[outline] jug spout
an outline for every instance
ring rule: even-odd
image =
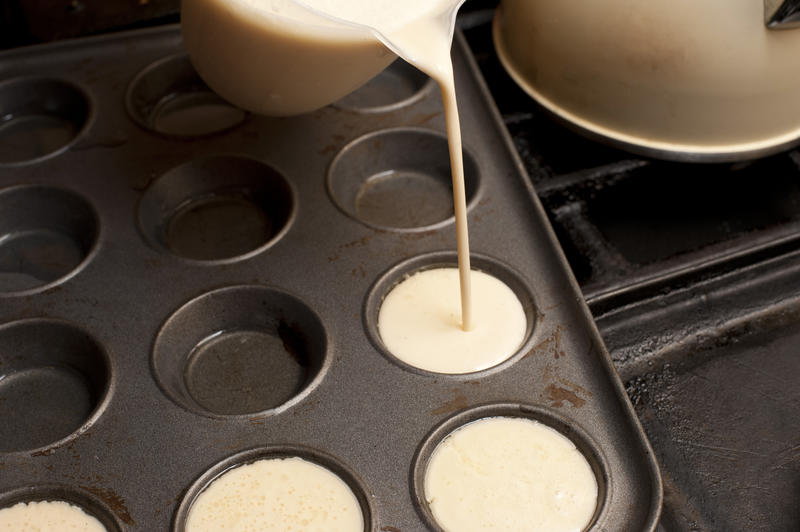
[[[764,0],[765,10],[765,24],[770,29],[784,29],[800,27],[800,0]]]

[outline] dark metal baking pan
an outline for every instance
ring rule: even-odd
[[[592,530],[653,530],[661,508],[660,474],[654,457],[540,205],[461,37],[456,38],[454,58],[468,168],[470,231],[476,266],[508,281],[526,305],[529,334],[519,353],[502,365],[478,373],[452,376],[413,371],[383,353],[371,324],[382,291],[410,269],[454,263],[455,232],[448,193],[443,113],[438,90],[413,74],[390,99],[368,91],[385,91],[380,79],[340,104],[296,118],[272,119],[243,114],[212,95],[188,67],[177,26],[9,51],[0,56],[0,90],[1,103],[28,86],[31,93],[57,95],[7,112],[7,126],[19,116],[22,133],[44,142],[0,165],[0,365],[23,380],[26,400],[3,380],[0,393],[17,401],[10,418],[18,429],[0,450],[0,506],[57,493],[100,514],[120,530],[169,530],[205,480],[227,464],[261,455],[296,453],[338,470],[356,491],[372,528],[385,531],[425,529],[426,514],[412,480],[440,426],[483,413],[511,413],[543,420],[573,438],[591,460],[601,486],[601,500]],[[347,174],[390,176],[377,187],[335,174],[346,156]],[[81,102],[78,115],[60,112],[59,91],[67,87],[63,99]],[[243,339],[256,347],[234,352],[225,344]],[[384,75],[404,78],[410,71],[397,65]],[[17,135],[0,129],[0,143]],[[57,426],[45,420],[52,415],[64,422]]]

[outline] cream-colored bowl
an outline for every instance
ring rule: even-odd
[[[764,24],[764,0],[503,0],[494,20],[494,43],[503,65],[518,84],[545,108],[589,135],[647,155],[680,160],[731,161],[757,157],[789,147],[800,140],[800,29],[770,30]]]
[[[245,0],[183,0],[181,4],[181,23],[184,43],[194,67],[206,83],[221,96],[235,105],[255,113],[273,116],[294,115],[309,112],[336,101],[361,86],[391,63],[396,57],[368,29],[336,23],[303,9],[289,1],[279,0],[256,2]],[[281,6],[278,13],[268,10],[269,5]]]

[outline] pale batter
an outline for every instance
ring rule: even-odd
[[[80,508],[64,501],[47,501],[21,502],[11,507],[0,509],[0,531],[5,532],[106,532],[106,528],[95,518],[87,514]]]
[[[472,271],[473,296],[475,316],[473,329],[465,332],[461,327],[458,282],[459,271],[454,268],[437,268],[416,273],[402,281],[388,293],[381,305],[378,318],[379,334],[385,346],[395,357],[412,366],[433,372],[457,374],[473,372],[489,368],[506,360],[516,352],[524,340],[527,328],[527,318],[521,303],[512,290],[499,280],[481,271]]]
[[[435,520],[447,532],[484,532],[488,530],[516,532],[580,532],[589,526],[597,505],[598,485],[588,461],[569,439],[546,425],[526,418],[492,417],[470,423],[456,430],[443,440],[433,452],[426,470],[424,484],[425,496]]]
[[[210,484],[197,498],[190,509],[186,525],[186,532],[248,531],[271,532],[364,532],[364,520],[359,502],[347,484],[328,469],[297,457],[266,459],[237,467],[225,473]]]

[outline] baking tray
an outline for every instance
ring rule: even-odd
[[[59,497],[81,504],[113,530],[166,530],[179,527],[194,496],[223,469],[262,456],[299,454],[337,471],[356,491],[370,530],[407,531],[433,528],[418,484],[430,451],[449,430],[474,418],[507,414],[537,418],[564,432],[583,450],[599,478],[600,502],[592,530],[654,530],[663,497],[657,464],[549,225],[461,36],[457,34],[453,52],[465,149],[473,266],[503,279],[521,298],[529,319],[525,344],[509,361],[489,370],[456,377],[408,368],[385,352],[375,329],[376,314],[385,291],[410,271],[455,262],[455,231],[448,193],[449,168],[440,95],[433,84],[400,62],[341,103],[301,117],[275,119],[246,115],[213,97],[191,71],[176,25],[16,50],[0,55],[0,142],[0,268],[0,356],[3,426],[0,430],[0,507],[20,500]]]

